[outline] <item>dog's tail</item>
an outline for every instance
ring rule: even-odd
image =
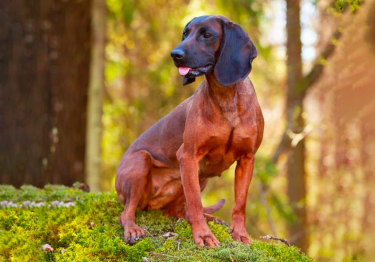
[[[212,214],[218,211],[222,208],[225,203],[226,199],[220,199],[218,202],[213,205],[206,207],[204,207],[204,213],[211,214]]]

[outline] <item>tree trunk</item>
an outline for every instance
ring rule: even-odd
[[[101,148],[102,126],[101,120],[102,116],[103,97],[105,80],[105,76],[104,72],[105,68],[105,56],[106,34],[106,23],[107,9],[105,0],[93,0],[92,9],[92,47],[90,71],[90,77],[88,103],[86,147],[86,180],[92,191],[98,191],[102,188],[100,187],[101,161]]]
[[[300,9],[300,0],[287,0],[287,64],[287,103],[286,107],[287,113],[287,129],[291,131],[295,134],[301,133],[303,131],[305,124],[302,116],[303,112],[303,100],[305,93],[298,88],[298,84],[302,78],[302,61],[301,54],[302,46],[301,42]],[[305,141],[303,138],[297,145],[290,150],[287,161],[287,168],[288,186],[287,191],[289,202],[297,217],[297,222],[293,223],[288,226],[291,242],[304,250],[308,248],[307,231],[306,206],[305,200],[306,200],[305,162]]]
[[[90,15],[91,0],[71,1],[13,0],[11,1],[0,1],[0,183],[12,184],[18,186],[26,183],[41,186],[47,183],[55,183],[71,185],[74,181],[84,181],[84,165],[87,93],[90,56]]]
[[[373,200],[375,196],[373,188],[375,184],[374,176],[375,174],[374,169],[375,165],[373,164],[375,161],[375,139],[373,135],[375,131],[375,124],[373,118],[375,112],[375,108],[369,114],[361,119],[359,123],[361,145],[361,161],[363,173],[364,194],[363,205],[363,212],[362,227],[363,233],[370,229],[374,229],[375,221],[371,218],[375,214],[374,209]]]

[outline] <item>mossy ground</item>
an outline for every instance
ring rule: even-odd
[[[45,201],[45,206],[39,207],[1,207],[0,212],[0,261],[140,261],[145,258],[149,261],[286,261],[313,261],[303,254],[299,254],[297,247],[288,247],[281,243],[267,243],[255,240],[249,247],[233,241],[230,236],[228,227],[209,222],[209,227],[222,244],[214,249],[200,249],[193,244],[190,226],[186,221],[163,216],[162,211],[137,212],[137,224],[147,229],[147,237],[133,246],[126,245],[123,240],[123,230],[118,223],[118,218],[123,208],[119,203],[115,193],[88,193],[72,188],[48,185],[44,189],[40,190],[30,186],[24,186],[21,191],[8,186],[0,186],[0,201],[6,200],[21,203],[26,200]],[[75,201],[75,207],[52,207],[48,205],[54,200]],[[47,252],[41,249],[42,244],[49,244],[56,252]],[[166,239],[162,235],[168,232],[176,232],[176,236]],[[180,246],[178,251],[178,240],[180,238]]]

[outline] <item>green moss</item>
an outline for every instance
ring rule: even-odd
[[[189,225],[185,220],[165,217],[161,211],[137,212],[136,217],[138,224],[146,229],[147,237],[131,247],[123,242],[123,230],[118,223],[118,218],[124,208],[119,204],[115,193],[85,193],[76,189],[49,185],[40,190],[30,186],[25,186],[18,190],[10,186],[0,186],[0,201],[10,201],[22,203],[27,200],[34,201],[43,201],[46,206],[36,207],[4,207],[0,209],[0,261],[117,261],[142,261],[142,257],[146,257],[150,261],[267,261],[313,261],[303,254],[299,254],[297,247],[290,247],[277,243],[266,243],[254,240],[253,244],[249,247],[233,241],[229,233],[229,227],[209,222],[209,227],[221,243],[220,247],[213,249],[201,249],[195,246],[192,240],[192,233]],[[75,207],[54,207],[50,205],[55,200],[68,201],[76,200]],[[49,244],[56,252],[47,252],[41,249],[42,244]],[[167,239],[161,236],[167,232],[174,232],[178,234]]]
[[[0,201],[6,200],[15,202],[19,202],[27,200],[31,200],[36,202],[43,201],[52,201],[56,200],[65,201],[73,201],[82,196],[85,195],[85,191],[77,190],[79,183],[75,183],[73,187],[67,187],[60,185],[46,185],[43,189],[39,189],[35,187],[30,185],[26,185],[22,186],[20,191],[16,189],[12,186],[8,185],[0,185]]]

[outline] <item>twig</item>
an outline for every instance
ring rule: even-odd
[[[165,254],[161,253],[152,252],[148,252],[153,255],[157,255],[169,257],[174,258],[178,258],[178,257]]]
[[[178,238],[177,243],[177,250],[180,250],[181,238]]]
[[[177,233],[172,232],[168,232],[164,234],[163,233],[162,237],[169,239],[174,237],[178,235]]]
[[[142,227],[145,232],[151,237],[155,237],[145,228],[147,227]]]
[[[287,153],[291,148],[293,148],[310,133],[313,129],[312,125],[307,125],[301,133],[294,133],[291,129],[287,128],[284,132],[280,141],[273,155],[272,160],[274,164],[278,164],[277,163],[280,157],[283,153]]]
[[[325,62],[325,61],[331,57],[335,50],[337,45],[337,41],[341,38],[342,34],[342,29],[339,27],[331,36],[322,52],[318,58],[315,64],[307,75],[306,75],[297,83],[296,88],[302,92],[306,92],[320,77],[322,75]]]
[[[279,143],[273,155],[272,159],[273,163],[277,163],[280,157],[284,152],[289,150],[290,149],[291,141],[290,137],[287,134],[287,130],[289,129],[286,129],[283,134]]]
[[[231,262],[235,262],[234,261],[231,255],[231,252],[229,250],[229,256],[231,260]]]
[[[265,236],[261,236],[260,238],[264,239],[268,239],[277,240],[282,242],[288,246],[290,246],[289,242],[285,239],[274,237],[267,235]]]
[[[309,134],[313,129],[311,125],[307,125],[302,132],[298,133],[295,133],[290,129],[287,130],[287,134],[291,140],[291,145],[293,148],[297,146],[297,144]]]
[[[308,233],[307,232],[306,230],[305,230],[301,230],[303,231],[298,232],[290,237],[289,240],[291,243],[295,243],[293,242],[297,240]]]
[[[260,194],[261,202],[262,204],[265,209],[267,218],[269,224],[273,235],[277,237],[277,233],[276,230],[271,213],[270,209],[267,203],[265,192],[263,189],[263,185],[259,182],[257,183],[259,194]]]

